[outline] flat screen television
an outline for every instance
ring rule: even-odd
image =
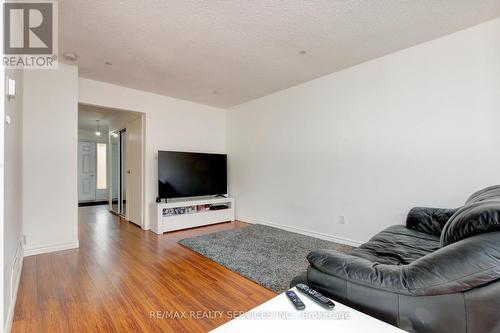
[[[188,152],[163,151],[158,151],[158,195],[160,199],[200,196],[227,194],[227,155],[223,154],[196,153]]]

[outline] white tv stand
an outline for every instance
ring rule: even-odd
[[[153,224],[151,230],[157,234],[172,231],[230,221],[235,221],[234,202],[233,198],[218,197],[216,198],[194,199],[186,199],[164,203],[157,203],[157,219]],[[212,210],[208,209],[209,205],[227,205],[228,209]],[[206,206],[206,209],[202,209],[202,206]]]

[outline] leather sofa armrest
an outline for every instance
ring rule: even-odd
[[[312,267],[326,274],[349,280],[355,283],[388,291],[399,292],[404,291],[404,286],[401,279],[401,272],[402,266],[390,265],[376,263],[353,255],[333,250],[317,250],[309,253],[307,258]]]
[[[462,292],[500,279],[500,231],[473,236],[439,249],[431,254],[422,257],[407,265],[393,265],[381,264],[353,255],[332,250],[319,250],[310,252],[307,257],[312,267],[326,274],[358,284],[373,288],[401,294],[420,296],[429,296]]]
[[[407,228],[417,231],[432,235],[439,237],[440,236],[444,226],[450,218],[458,209],[431,208],[427,207],[415,207],[410,210],[407,216],[406,224]]]
[[[290,283],[290,288],[292,288],[299,284],[303,283],[304,284],[308,284],[307,275],[307,270],[300,273],[293,278]]]

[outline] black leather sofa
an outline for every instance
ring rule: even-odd
[[[409,212],[405,226],[401,225],[390,226],[359,247],[347,253],[330,250],[317,250],[310,253],[307,258],[310,264],[307,271],[294,278],[290,285],[305,283],[336,300],[410,332],[442,332],[465,333],[500,332],[500,185],[486,188],[471,195],[463,207],[456,209],[414,208]]]

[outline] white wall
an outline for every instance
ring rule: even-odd
[[[127,127],[130,123],[131,122],[142,116],[142,113],[134,112],[124,112],[120,114],[118,114],[114,117],[112,117],[109,121],[109,127],[110,132],[121,130]]]
[[[79,102],[99,106],[146,113],[145,115],[145,228],[149,230],[151,219],[156,218],[155,201],[157,194],[157,150],[173,150],[224,153],[226,149],[226,111],[222,109],[137,90],[88,79],[79,78]]]
[[[458,207],[472,191],[500,182],[500,47],[500,18],[493,21],[314,80],[232,108],[228,112],[228,146],[231,194],[236,198],[237,219],[272,223],[356,241],[365,241],[386,226],[404,222],[406,212],[413,206]],[[339,224],[340,215],[344,215],[347,223]]]
[[[3,105],[0,109],[0,132],[0,212],[4,212],[4,177],[5,173],[4,164],[4,142],[5,144],[4,136],[5,130],[4,132],[5,106],[6,94],[0,94],[0,105]],[[0,319],[1,327],[5,329],[4,305],[5,307],[4,297],[5,293],[4,278],[4,273],[6,270],[4,256],[4,213],[0,213],[0,287],[0,298],[2,306],[0,312]],[[3,66],[0,66],[0,91],[5,91],[5,70]]]
[[[21,150],[22,150],[23,73],[19,70],[6,70],[5,74],[16,81],[16,95],[14,99],[5,99],[4,106],[5,117],[10,118],[10,124],[6,122],[4,126],[4,174],[2,175],[5,187],[4,194],[4,209],[0,211],[3,215],[4,224],[3,227],[3,248],[4,252],[3,263],[3,313],[4,317],[3,327],[7,327],[11,324],[15,303],[15,297],[20,275],[23,255],[22,240],[23,229],[22,224],[22,174],[21,170],[22,158]]]
[[[23,203],[24,232],[26,236],[26,255],[61,249],[78,247],[77,183],[77,128],[78,72],[76,67],[59,63],[59,70],[34,70],[26,71],[24,77],[23,152]]]
[[[100,143],[104,143],[108,144],[109,135],[108,128],[103,126],[100,130],[101,134],[98,138],[95,134],[95,131],[92,131],[84,129],[79,128],[78,131],[78,141],[93,142]]]

